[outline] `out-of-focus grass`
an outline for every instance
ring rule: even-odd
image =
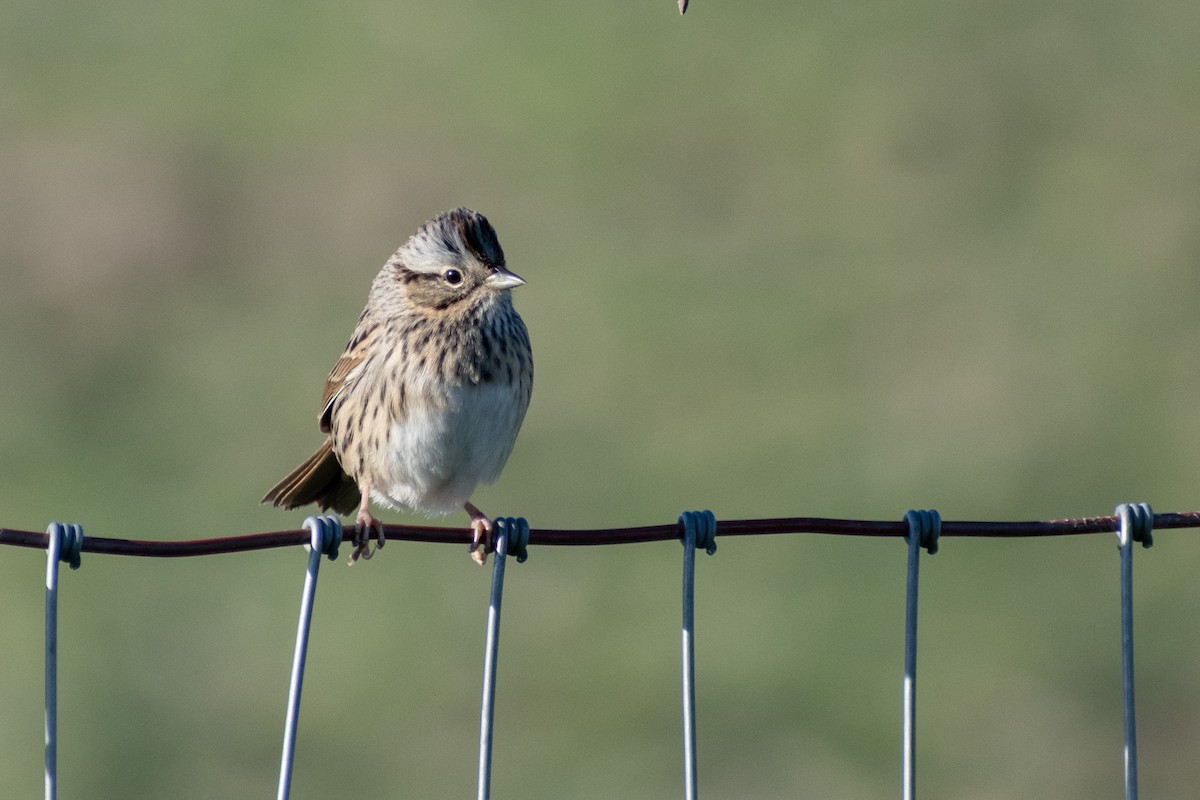
[[[938,507],[946,518],[1030,518],[1105,513],[1119,500],[1149,500],[1160,510],[1196,509],[1200,165],[1195,3],[733,4],[698,0],[682,21],[666,3],[229,4],[8,4],[0,28],[0,396],[3,526],[41,529],[50,518],[83,522],[89,535],[177,539],[299,526],[300,518],[255,505],[266,487],[317,445],[315,402],[381,261],[425,218],[460,203],[481,208],[497,226],[512,267],[530,281],[516,296],[533,336],[538,370],[534,403],[505,476],[475,498],[483,508],[554,528],[668,521],[682,508],[711,507],[723,518],[801,514],[898,518],[907,507]],[[171,562],[91,557],[64,579],[60,764],[63,796],[142,798],[267,795],[273,785],[303,554],[294,551]],[[726,542],[698,567],[701,779],[708,792],[742,798],[891,796],[897,777],[903,547],[805,537]],[[922,788],[943,797],[1095,797],[1120,781],[1114,542],[1100,538],[1046,542],[948,542],[924,569],[920,709]],[[510,578],[500,682],[496,790],[528,798],[658,798],[679,791],[676,545],[536,551]],[[486,576],[452,548],[394,544],[368,566],[324,569],[302,714],[296,797],[458,797],[472,790]],[[1165,533],[1138,561],[1138,628],[1143,790],[1161,798],[1193,795],[1200,644],[1192,629],[1200,556],[1187,533]],[[40,779],[41,559],[17,550],[0,553],[5,686],[0,712],[0,796],[33,794]]]

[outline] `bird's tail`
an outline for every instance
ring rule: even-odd
[[[316,502],[322,510],[333,509],[343,515],[348,515],[357,508],[362,496],[355,481],[345,473],[332,449],[331,439],[327,438],[323,444],[315,453],[272,488],[261,501],[286,509],[290,509]]]

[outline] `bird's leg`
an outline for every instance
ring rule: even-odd
[[[488,553],[494,551],[494,525],[490,519],[471,503],[467,502],[463,507],[471,517],[471,528],[473,536],[473,541],[468,550],[473,561],[481,565],[485,565]]]
[[[361,499],[357,513],[353,539],[354,549],[350,556],[349,562],[352,566],[360,557],[365,560],[369,560],[374,554],[371,544],[371,533],[375,534],[377,545],[375,549],[381,549],[386,542],[382,523],[371,515],[368,508],[370,493],[370,485],[365,483],[360,485]]]

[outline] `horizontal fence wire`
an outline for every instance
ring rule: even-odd
[[[302,529],[191,540],[142,540],[95,537],[85,537],[81,552],[146,557],[186,557],[232,553],[303,545],[310,541],[311,533]],[[717,537],[793,534],[820,534],[906,538],[910,529],[905,521],[853,520],[810,517],[717,521]],[[1120,517],[1112,516],[1017,522],[993,521],[942,521],[942,537],[977,537],[1012,538],[1117,533],[1120,529]],[[565,546],[611,545],[681,540],[684,531],[680,522],[668,524],[609,529],[530,529],[528,545]],[[383,525],[385,537],[389,540],[470,545],[474,541],[470,529],[425,526]],[[44,533],[0,527],[0,545],[46,550],[50,538]],[[1154,514],[1154,530],[1200,528],[1200,511]]]

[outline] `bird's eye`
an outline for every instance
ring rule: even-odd
[[[459,270],[451,268],[446,270],[443,275],[445,282],[452,286],[456,286],[462,282],[463,276]]]

